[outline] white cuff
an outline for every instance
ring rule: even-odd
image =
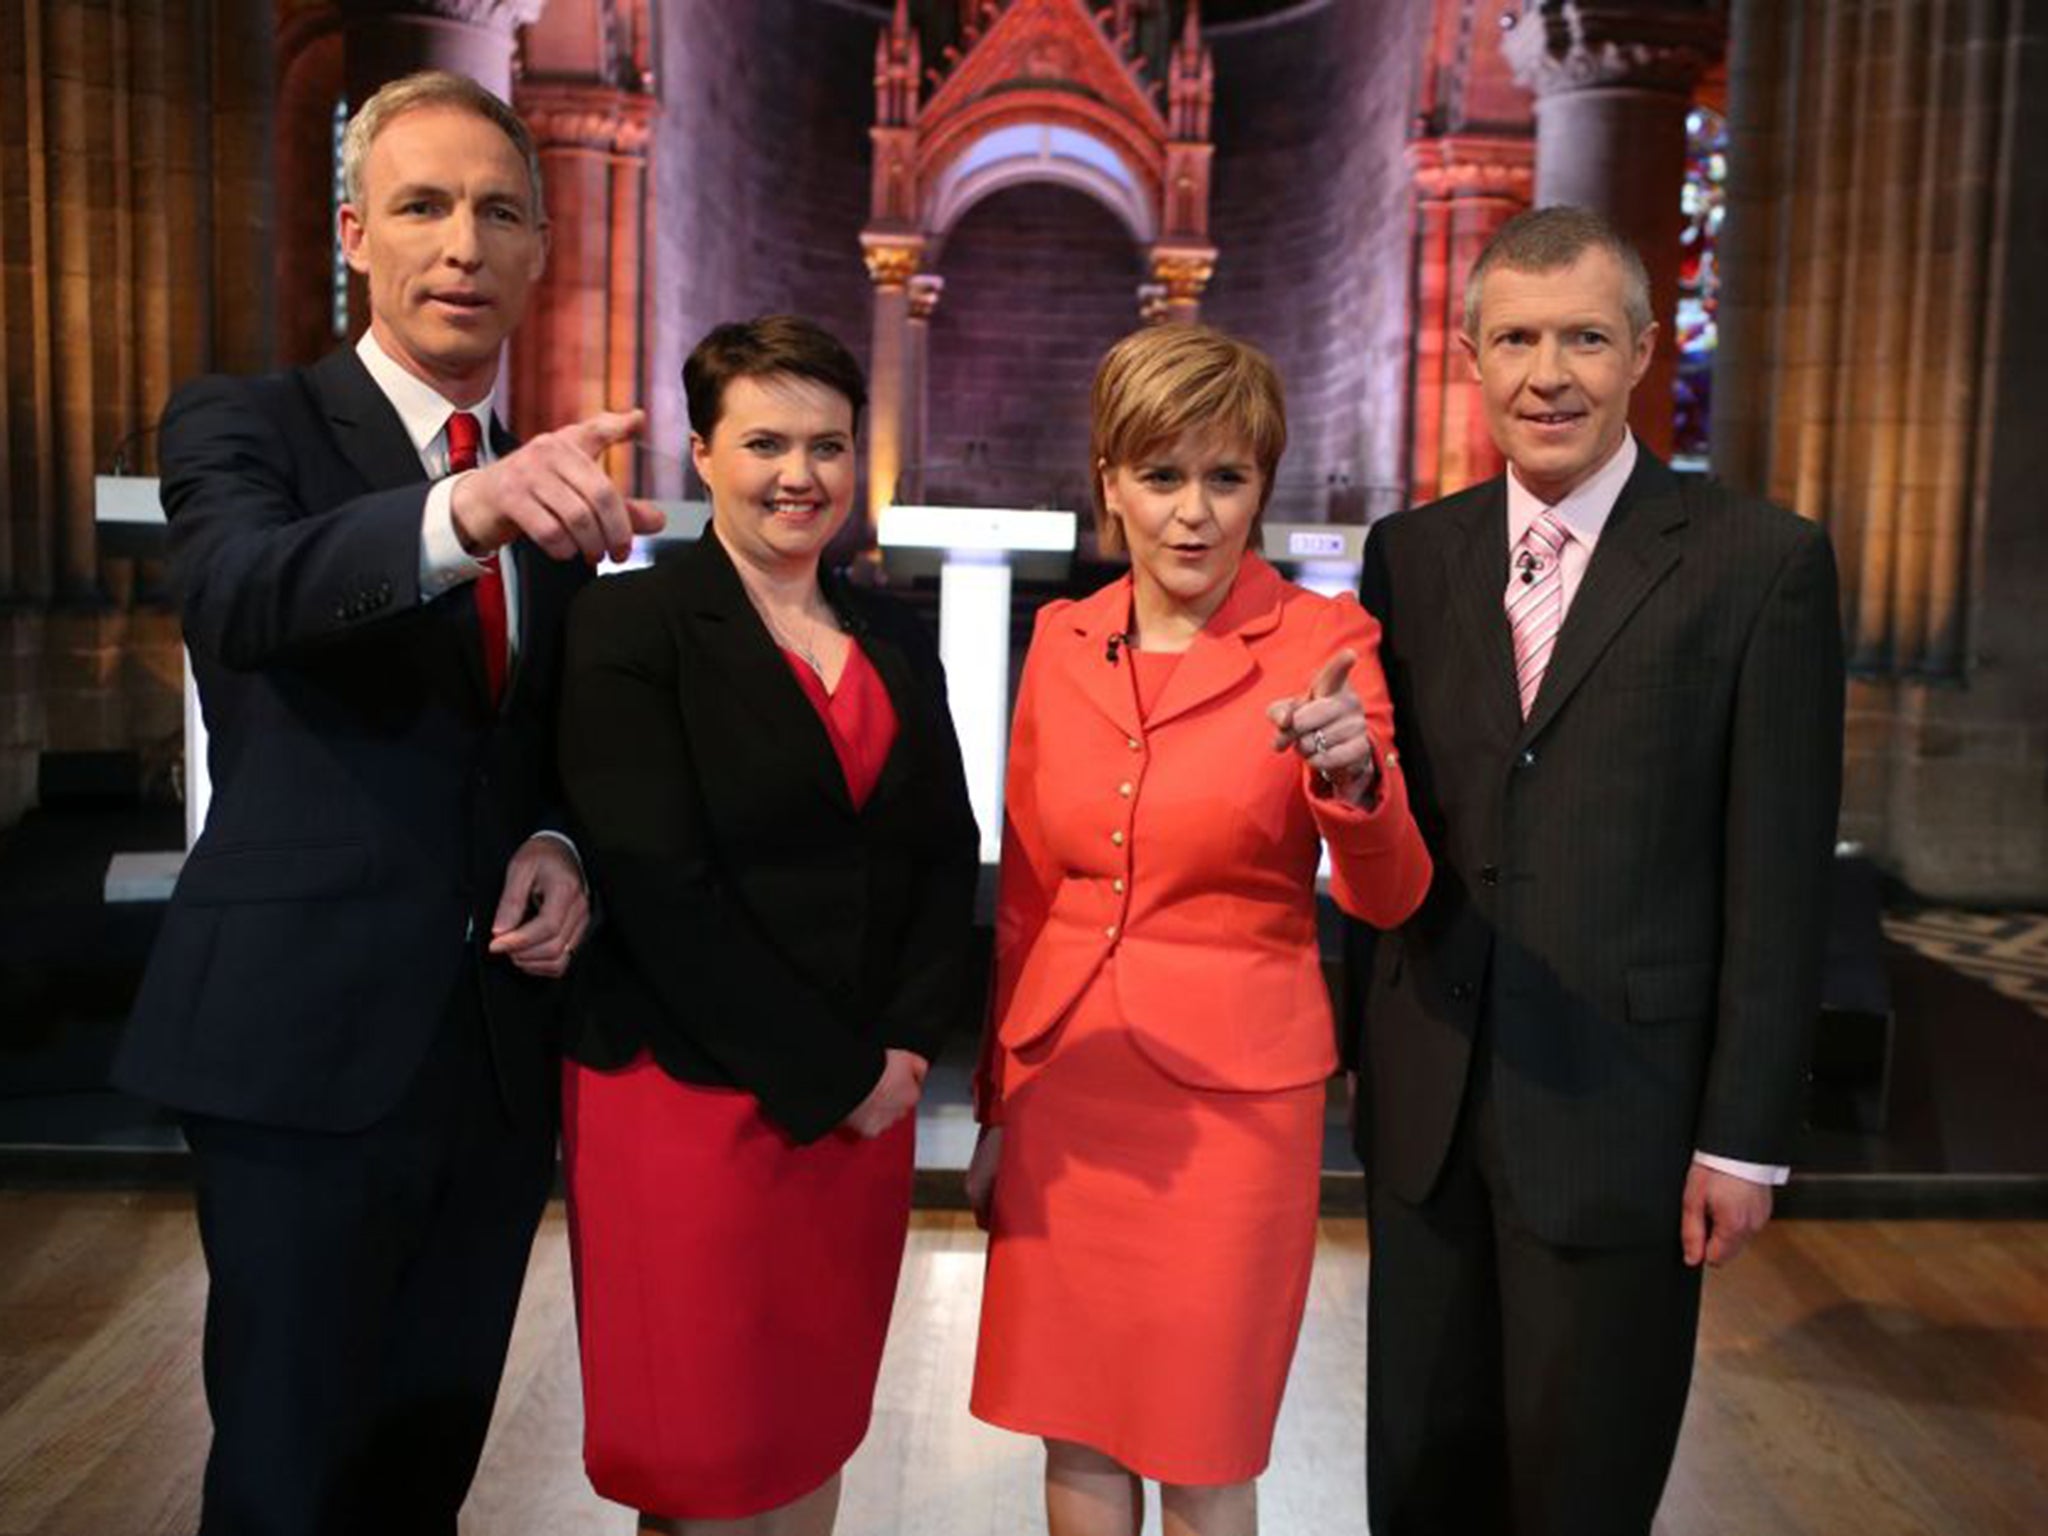
[[[447,476],[432,485],[424,507],[421,531],[419,581],[422,601],[430,601],[464,583],[475,580],[487,567],[464,550],[452,520],[452,494],[461,474]]]
[[[576,864],[579,873],[583,878],[587,888],[588,880],[576,843],[566,834],[554,829],[540,829],[532,833],[530,838],[544,838],[556,841],[565,847]]]
[[[1785,1184],[1789,1180],[1790,1167],[1747,1162],[1695,1151],[1693,1160],[1703,1166],[1758,1184],[1777,1186]]]

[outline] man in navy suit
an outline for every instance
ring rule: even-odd
[[[1656,345],[1647,282],[1639,256],[1597,215],[1555,206],[1509,220],[1474,265],[1461,340],[1509,473],[1376,526],[1366,552],[1363,599],[1376,615],[1412,807],[1436,865],[1432,889],[1414,918],[1353,958],[1364,1006],[1357,1147],[1367,1167],[1373,1266],[1368,1325],[1368,1482],[1374,1535],[1648,1536],[1671,1462],[1690,1384],[1703,1266],[1731,1262],[1766,1221],[1799,1124],[1808,1042],[1816,1013],[1840,775],[1844,684],[1834,560],[1821,527],[1712,483],[1685,483],[1630,435],[1627,409]]]
[[[116,1069],[120,1085],[180,1109],[194,1157],[199,1223],[211,1279],[203,1359],[215,1434],[205,1480],[205,1535],[428,1532],[452,1536],[488,1425],[531,1238],[552,1181],[554,1133],[553,991],[590,919],[581,868],[560,827],[553,739],[562,616],[593,561],[627,546],[644,513],[622,501],[595,460],[639,425],[638,413],[600,415],[518,447],[495,418],[502,350],[544,265],[546,235],[537,157],[526,128],[504,103],[467,79],[432,72],[395,82],[364,103],[348,130],[340,235],[349,265],[367,279],[372,321],[360,344],[284,374],[194,380],[173,396],[161,435],[172,568],[207,722],[215,800],[173,896]]]

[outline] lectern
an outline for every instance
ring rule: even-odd
[[[1010,600],[1014,573],[1020,568],[1035,577],[1064,578],[1075,548],[1077,520],[1074,512],[895,504],[882,510],[876,538],[890,571],[903,575],[926,574],[936,566],[940,584],[940,653],[947,672],[949,704],[962,751],[970,799],[979,829],[981,862],[992,865],[1000,858],[1003,780],[1009,720]]]

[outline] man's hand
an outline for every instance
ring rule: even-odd
[[[1688,1173],[1682,1204],[1681,1236],[1684,1262],[1695,1268],[1703,1262],[1718,1267],[1734,1260],[1769,1220],[1774,1199],[1771,1186],[1745,1179],[1694,1161]]]
[[[508,864],[501,898],[494,918],[489,953],[507,958],[518,970],[537,977],[558,978],[565,972],[589,925],[590,906],[582,871],[570,849],[558,838],[534,835],[523,844]]]
[[[915,1053],[889,1047],[885,1052],[885,1066],[876,1084],[865,1099],[845,1118],[844,1126],[865,1138],[872,1139],[880,1136],[917,1105],[930,1063]]]
[[[601,466],[601,456],[611,446],[637,436],[645,427],[644,411],[604,412],[528,441],[514,452],[456,481],[449,509],[459,541],[471,555],[482,557],[524,535],[554,560],[578,558],[594,564],[608,554],[619,560],[629,554],[634,534],[659,532],[666,519],[651,503],[624,499]]]
[[[1361,701],[1349,685],[1348,678],[1358,656],[1349,648],[1337,651],[1321,668],[1303,696],[1275,701],[1265,711],[1275,730],[1273,750],[1297,749],[1337,792],[1354,805],[1362,803],[1378,774],[1374,746]]]

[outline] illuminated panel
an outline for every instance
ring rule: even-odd
[[[984,863],[995,863],[1000,853],[1002,789],[1009,717],[1008,680],[1012,563],[1063,559],[1074,550],[1078,518],[1073,512],[992,508],[895,505],[884,508],[878,520],[877,543],[886,551],[940,551],[940,648],[948,679],[948,698],[961,748]]]
[[[883,548],[940,550],[952,553],[1071,553],[1076,543],[1077,518],[1073,512],[1057,511],[908,505],[892,505],[882,510],[877,529],[877,543]]]

